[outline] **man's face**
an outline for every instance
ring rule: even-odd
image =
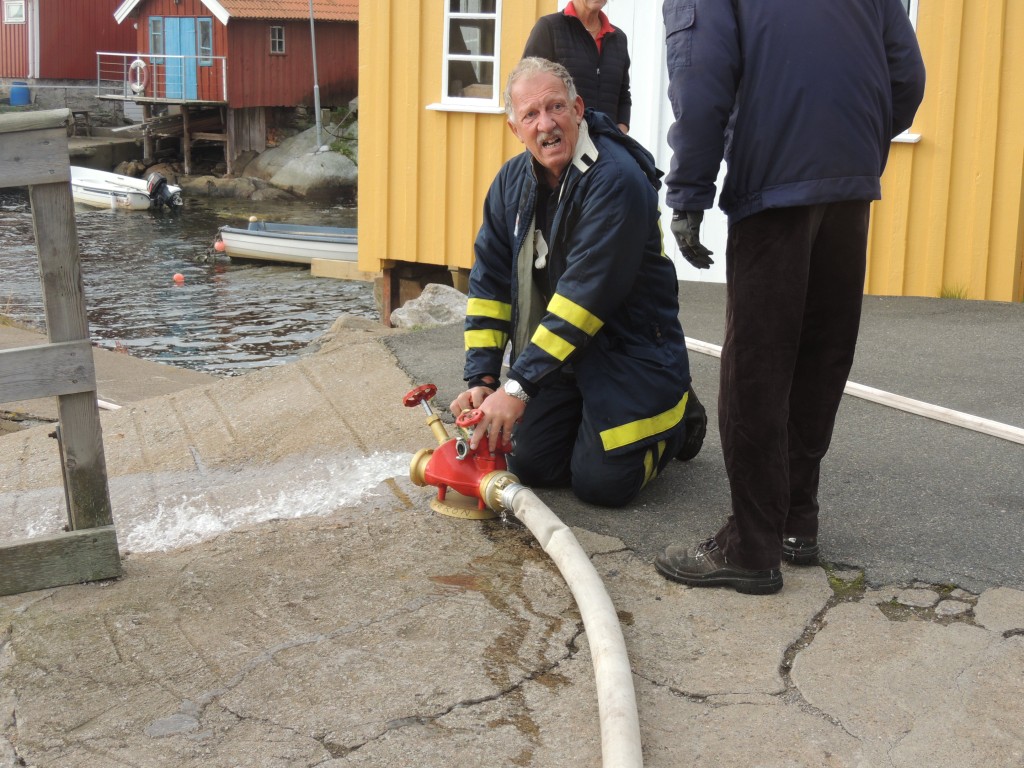
[[[570,102],[565,84],[555,75],[548,73],[539,73],[532,76],[523,77],[514,83],[510,92],[513,116],[509,123],[510,128],[535,159],[547,172],[547,181],[552,187],[556,186],[561,175],[572,159],[579,134],[579,124],[582,119],[584,108],[582,99],[578,95],[574,102]]]

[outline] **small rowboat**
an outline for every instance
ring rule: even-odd
[[[130,210],[160,209],[164,204],[173,209],[183,205],[180,187],[168,184],[163,174],[153,173],[146,180],[77,166],[70,166],[72,195],[76,204],[94,208]]]
[[[247,228],[224,226],[219,229],[219,239],[228,257],[303,264],[311,264],[313,259],[325,259],[355,262],[357,258],[357,229],[348,228],[263,222],[252,217]],[[222,247],[215,244],[218,251]]]

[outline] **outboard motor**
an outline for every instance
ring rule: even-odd
[[[152,208],[160,208],[165,205],[169,208],[173,209],[184,204],[180,193],[171,189],[165,177],[158,172],[154,172],[147,177],[147,191],[152,201]]]

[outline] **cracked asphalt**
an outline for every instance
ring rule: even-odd
[[[353,319],[336,324],[316,351],[291,364],[233,379],[213,379],[97,350],[99,397],[125,406],[100,416],[124,575],[114,580],[0,597],[0,765],[46,768],[295,766],[600,766],[599,722],[588,639],[564,580],[528,532],[519,525],[454,519],[429,510],[430,490],[413,486],[406,474],[411,453],[434,444],[420,409],[402,409],[401,398],[412,386],[433,379],[445,404],[460,382],[458,328],[395,333]],[[1024,596],[1020,557],[1022,448],[859,401],[844,404],[823,484],[823,567],[784,568],[785,588],[765,598],[681,587],[656,575],[649,558],[669,541],[699,536],[720,520],[727,491],[715,434],[695,461],[670,468],[633,508],[614,512],[586,507],[559,490],[540,494],[588,551],[618,611],[634,674],[646,766],[1024,766]],[[855,381],[1022,425],[1019,391],[1021,306],[868,298]],[[0,435],[0,535],[10,539],[46,532],[25,528],[27,518],[59,521],[64,502],[49,425]],[[683,284],[683,325],[693,338],[720,344],[720,287]],[[232,521],[161,550],[139,532],[183,509],[193,516]],[[714,411],[718,362],[691,354],[701,399]],[[46,420],[45,403],[16,404],[19,412]],[[355,496],[334,492],[345,485],[363,489]]]

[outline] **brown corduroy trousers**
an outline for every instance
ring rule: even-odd
[[[830,445],[835,418],[854,357],[862,306],[870,203],[863,200],[766,210],[732,224],[728,235],[726,333],[722,352],[719,404],[719,427],[731,492],[732,513],[715,538],[729,561],[741,567],[760,570],[779,567],[783,536],[818,536],[818,492],[820,464]]]

